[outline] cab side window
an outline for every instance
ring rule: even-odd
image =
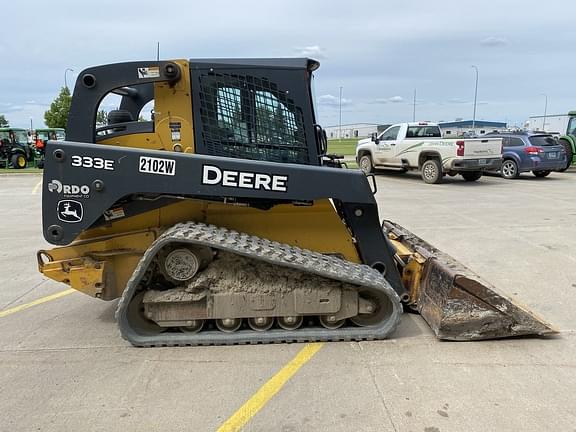
[[[576,117],[575,119],[574,117],[570,119],[569,125],[567,129],[567,134],[570,135],[576,135]]]
[[[400,129],[400,126],[396,126],[389,129],[383,132],[379,138],[380,141],[385,141],[396,140]]]

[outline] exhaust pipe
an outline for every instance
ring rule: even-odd
[[[382,227],[396,249],[398,262],[402,268],[403,283],[410,292],[409,306],[421,314],[440,340],[467,341],[531,335],[548,335],[558,333],[557,329],[533,312],[498,290],[459,262],[393,222],[384,221]]]

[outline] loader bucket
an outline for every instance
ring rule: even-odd
[[[439,339],[458,341],[466,341],[530,335],[545,335],[559,333],[554,327],[519,303],[502,293],[456,260],[435,248],[402,227],[390,221],[384,221],[382,227],[396,249],[397,258],[402,268],[403,283],[410,292],[410,299],[408,304],[422,315]]]

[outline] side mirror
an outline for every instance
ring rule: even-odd
[[[325,132],[321,127],[320,125],[316,124],[314,126],[314,131],[316,139],[317,145],[317,150],[319,155],[325,155],[327,151],[327,137]]]

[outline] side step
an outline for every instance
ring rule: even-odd
[[[546,335],[558,333],[557,329],[526,307],[501,292],[456,260],[440,251],[402,227],[390,221],[383,221],[382,227],[395,247],[403,269],[402,275],[403,281],[410,293],[410,306],[419,312],[427,322],[439,339],[458,341],[466,341],[530,335]]]

